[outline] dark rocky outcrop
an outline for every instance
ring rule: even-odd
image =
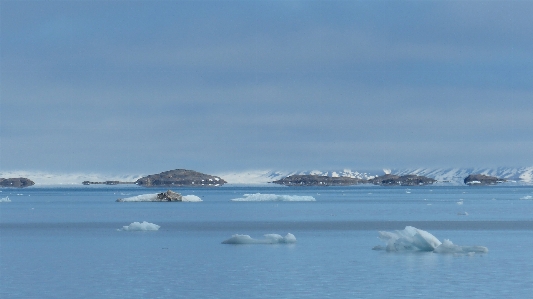
[[[219,177],[201,173],[191,170],[178,169],[174,170],[166,171],[159,174],[149,175],[145,177],[138,179],[135,183],[140,186],[149,187],[169,186],[174,187],[211,187],[220,186],[228,182]]]
[[[502,178],[492,177],[494,176],[489,176],[481,174],[472,174],[470,175],[464,179],[464,183],[468,185],[496,185],[496,184],[505,182],[506,180]]]
[[[292,175],[285,178],[271,182],[273,183],[288,186],[342,186],[355,185],[360,184],[366,182],[366,181],[357,178],[343,177],[333,177],[313,175]]]
[[[183,198],[181,194],[169,190],[165,192],[157,194],[157,199],[160,201],[167,201],[171,202],[172,201],[182,201],[182,197]]]
[[[432,184],[436,182],[436,180],[428,177],[413,175],[407,175],[401,176],[389,174],[384,174],[386,175],[376,177],[367,181],[375,185],[388,186],[413,186],[428,185]]]
[[[25,178],[11,178],[3,179],[5,178],[0,178],[0,187],[15,187],[22,188],[34,185],[35,184],[32,180]]]

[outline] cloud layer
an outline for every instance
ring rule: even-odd
[[[2,158],[0,169],[39,169],[53,171],[133,171],[154,172],[174,168],[189,168],[207,171],[264,168],[280,168],[484,166],[527,166],[533,164],[531,129],[533,54],[533,3],[525,1],[427,2],[273,2],[269,1],[191,2],[2,2],[1,19]]]

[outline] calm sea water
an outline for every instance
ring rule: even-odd
[[[182,194],[199,196],[203,201],[198,203],[116,202],[115,199],[167,190],[117,186],[91,187],[2,189],[0,198],[10,197],[11,202],[0,202],[0,298],[389,298],[431,297],[436,298],[530,298],[533,293],[533,210],[533,187],[429,187],[405,188],[367,187],[292,188],[278,187],[223,187],[215,189],[174,189]],[[408,225],[428,231],[440,240],[449,239],[458,245],[479,245],[488,247],[489,253],[470,255],[439,254],[428,252],[389,252],[371,250],[376,245],[385,245],[378,237],[378,231],[401,230]],[[245,234],[257,239],[268,233],[295,234],[296,244],[259,244],[229,245],[220,243],[235,234]],[[235,202],[230,200],[256,193],[315,197],[316,201]],[[145,221],[161,226],[158,231],[123,231],[122,226]]]

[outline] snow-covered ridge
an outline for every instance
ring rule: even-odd
[[[347,177],[363,179],[369,179],[373,178],[377,175],[364,172],[353,171],[350,169],[343,169],[341,170],[332,170],[324,171],[318,170],[296,171],[286,171],[264,170],[258,170],[220,173],[216,175],[226,180],[230,184],[264,184],[284,178],[291,175],[315,175],[333,177]]]
[[[317,175],[333,177],[347,177],[363,179],[370,179],[383,174],[387,172],[400,175],[413,174],[425,176],[436,179],[439,183],[459,185],[464,185],[463,181],[469,174],[483,174],[503,178],[509,181],[515,181],[520,184],[533,185],[533,166],[527,167],[513,168],[509,167],[487,168],[418,168],[386,169],[372,173],[355,171],[350,169],[326,170],[281,171],[277,170],[257,170],[225,172],[215,173],[214,175],[221,177],[231,185],[266,185],[270,182],[284,178],[288,176],[297,174],[302,175]],[[143,176],[142,174],[116,174],[82,173],[52,173],[40,171],[0,171],[0,177],[6,178],[21,177],[25,177],[30,179],[35,182],[36,186],[57,185],[70,185],[74,186],[79,185],[84,181],[107,181],[111,180],[122,181],[135,181]]]
[[[482,174],[506,179],[506,180],[524,184],[533,184],[533,167],[512,168],[506,167],[500,167],[496,168],[429,168],[407,169],[396,169],[392,170],[392,173],[400,175],[413,174],[430,177],[435,179],[439,182],[444,183],[458,184],[462,185],[464,178],[471,174]]]
[[[217,175],[228,181],[229,184],[264,184],[296,174],[301,175],[317,175],[333,177],[347,177],[363,179],[369,179],[388,173],[400,175],[414,174],[436,179],[440,183],[459,185],[464,185],[463,179],[472,174],[483,174],[503,178],[509,181],[515,181],[521,184],[533,184],[533,167],[509,168],[511,167],[500,167],[496,168],[417,168],[395,169],[384,169],[375,173],[359,172],[348,169],[328,171],[313,170],[311,171],[275,171],[271,170],[222,173]]]

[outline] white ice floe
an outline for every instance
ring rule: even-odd
[[[155,194],[143,194],[135,196],[125,198],[121,199],[124,202],[146,202],[155,201],[157,198],[157,193],[153,193]]]
[[[143,202],[162,201],[158,199],[158,194],[156,193],[152,193],[154,194],[143,194],[135,196],[120,199],[119,201],[122,202]],[[182,202],[201,202],[202,200],[201,198],[195,195],[185,195],[183,196],[182,197]]]
[[[533,199],[533,196],[529,195],[522,197],[519,199],[524,200],[529,200]]]
[[[7,202],[11,202],[11,201],[8,196],[5,197],[0,199],[0,203]]]
[[[428,232],[411,226],[406,226],[405,230],[397,230],[392,232],[380,231],[379,234],[379,238],[387,243],[385,247],[379,245],[374,247],[373,250],[385,250],[389,252],[408,251],[419,251],[441,253],[461,253],[465,254],[476,253],[484,253],[488,252],[488,248],[481,246],[463,246],[455,245],[449,240],[444,240],[444,242],[440,242],[437,238]]]
[[[296,239],[294,235],[289,233],[284,237],[278,234],[265,234],[263,239],[256,239],[252,238],[248,235],[236,234],[230,238],[222,242],[222,244],[291,244],[296,243]]]
[[[266,194],[256,193],[254,194],[244,194],[244,197],[231,199],[231,201],[316,201],[316,199],[312,196],[306,196],[288,195]]]
[[[134,222],[127,226],[123,226],[122,230],[127,231],[157,231],[160,227],[160,226],[153,223],[148,223],[150,222],[143,221],[142,223],[138,222]]]
[[[463,212],[458,212],[457,215],[464,216],[468,216],[469,214],[465,211]]]
[[[471,255],[477,253],[487,253],[488,251],[487,247],[481,246],[461,246],[453,244],[450,240],[446,239],[445,238],[441,245],[434,249],[435,254],[436,253],[448,253],[461,254],[467,254]]]
[[[202,200],[201,198],[195,195],[186,195],[182,197],[182,201],[185,202],[201,202]]]

